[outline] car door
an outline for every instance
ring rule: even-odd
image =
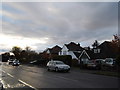
[[[56,67],[56,63],[54,61],[53,65],[53,69],[54,71]]]
[[[52,70],[52,62],[49,62],[48,66],[50,70],[51,68]]]
[[[52,62],[51,67],[52,70],[55,70],[55,62]]]
[[[50,62],[49,65],[49,69],[53,70],[53,62]]]

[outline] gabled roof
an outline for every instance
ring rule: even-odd
[[[112,42],[107,41],[103,42],[100,46],[99,44],[99,48],[101,49],[101,56],[105,57],[106,58],[115,58],[117,55],[117,51],[116,53],[115,48],[116,47],[112,46]]]
[[[105,57],[100,54],[102,53],[94,53],[93,51],[89,50],[83,50],[79,57],[80,58],[85,54],[88,58],[88,59],[92,60],[93,59],[104,59]]]
[[[65,44],[65,45],[69,50],[70,51],[79,51],[83,50],[83,49],[78,42],[78,44],[77,44],[73,42],[68,43],[70,44]]]
[[[90,50],[86,50],[86,53],[89,55],[90,59],[103,59],[105,57],[100,54],[102,53],[94,53],[94,52]]]
[[[111,58],[115,58],[117,56],[117,52],[115,52],[111,42],[107,41],[104,42],[97,47],[100,49],[100,53],[94,53],[94,51],[92,50],[86,50],[87,54],[89,55],[91,59],[100,59]]]
[[[82,52],[80,53],[76,52],[72,52],[76,55],[77,58],[81,58],[83,54],[87,54],[85,55],[90,59],[101,59],[110,58],[114,58],[118,55],[117,52],[114,51],[114,47],[113,47],[111,42],[107,41],[104,42],[97,47],[99,50],[100,48],[100,53],[94,53],[94,50],[82,50]]]
[[[50,49],[50,52],[53,54],[59,53],[60,52],[62,48],[57,45],[55,46],[54,47]]]
[[[57,45],[52,48],[48,48],[43,52],[47,52],[49,50],[50,53],[53,54],[58,54],[61,50],[62,48]]]
[[[80,54],[81,56],[82,51],[80,52],[73,52],[76,57],[79,58]]]
[[[44,50],[43,53],[46,53],[49,49],[49,52],[51,48],[48,48]]]

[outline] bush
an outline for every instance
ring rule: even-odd
[[[77,59],[72,59],[72,66],[76,66],[75,67],[79,66],[78,61]]]
[[[116,60],[116,66],[117,64],[120,68],[120,55],[119,55]]]
[[[52,59],[54,60],[58,60],[62,61],[66,64],[70,65],[71,67],[72,63],[72,59],[71,55],[59,55],[61,56],[57,56]]]

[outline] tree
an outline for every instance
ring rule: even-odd
[[[28,55],[26,51],[24,50],[22,50],[20,54],[21,58],[21,62],[27,62],[27,59]]]
[[[28,46],[26,47],[25,48],[26,52],[30,52],[31,50],[32,49]]]
[[[22,50],[20,47],[16,46],[14,46],[11,51],[12,52],[13,52],[16,58],[16,59],[20,59],[20,54]]]
[[[96,39],[95,41],[92,45],[93,48],[97,48],[99,45],[99,43]]]
[[[115,46],[116,44],[116,47],[120,47],[120,36],[116,34],[117,35],[113,35],[113,39],[112,42]]]
[[[113,35],[114,39],[113,37],[112,43],[112,47],[113,47],[115,52],[117,52],[116,63],[119,67],[120,65],[120,36],[116,34],[117,35]]]
[[[120,54],[120,35],[119,37],[116,33],[116,35],[113,35],[113,40],[111,41],[112,43],[112,47],[115,49],[113,50],[119,54]]]

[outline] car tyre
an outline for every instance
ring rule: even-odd
[[[50,71],[49,67],[48,66],[47,70]]]
[[[70,70],[66,70],[66,72],[70,72]]]

